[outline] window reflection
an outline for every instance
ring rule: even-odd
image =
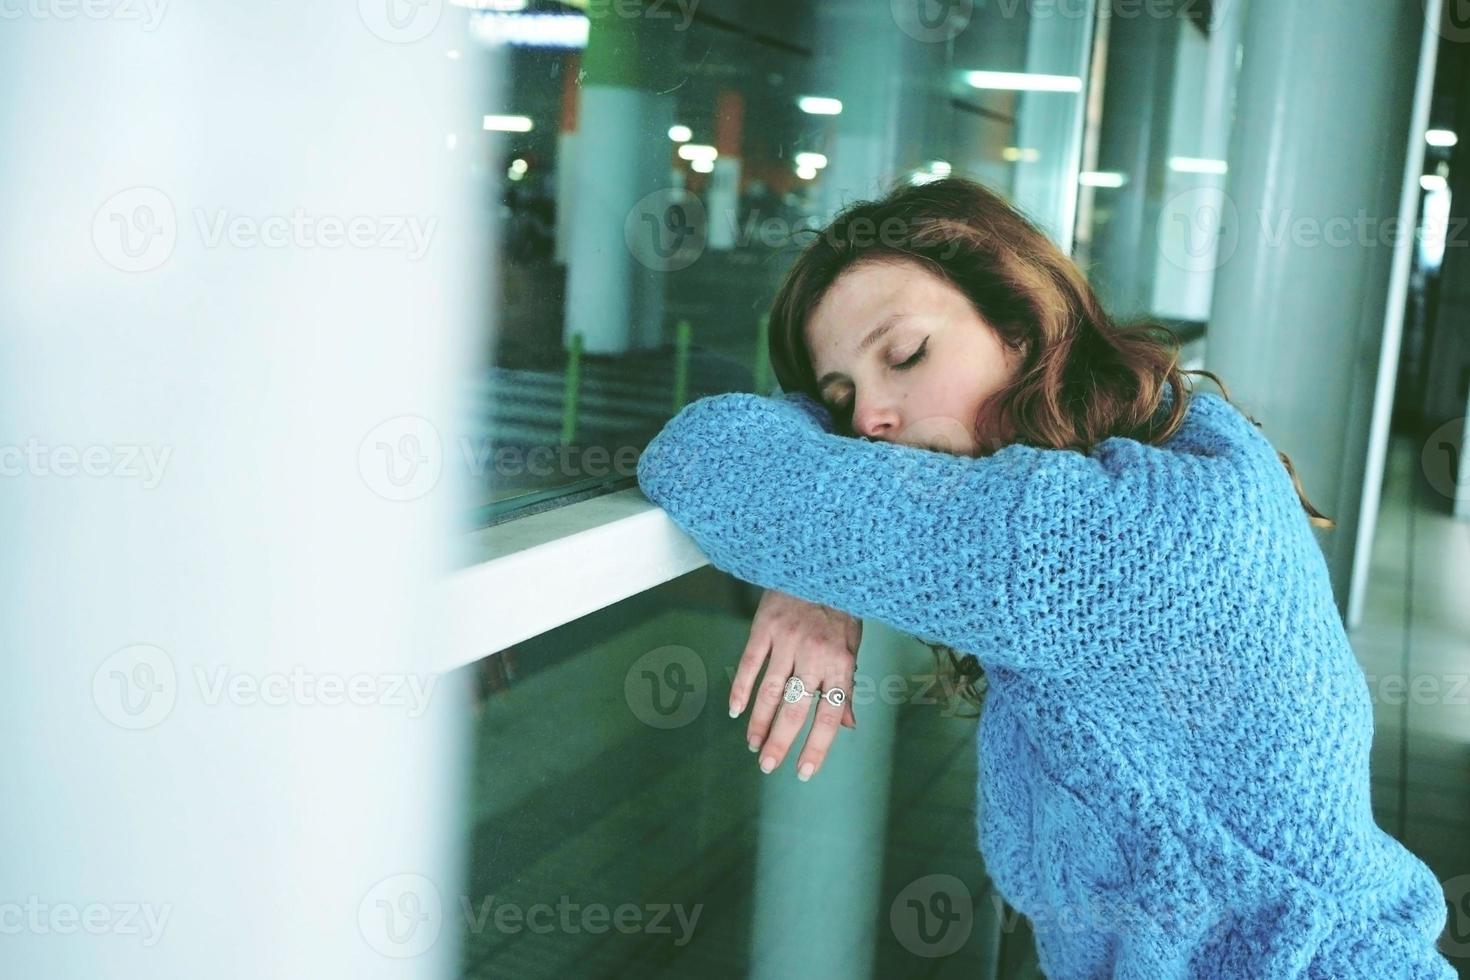
[[[1226,159],[1232,119],[1243,5],[1185,4],[1177,16],[1126,16],[1103,5],[1097,31],[1083,168],[1079,176],[1078,217],[1074,257],[1086,271],[1105,308],[1118,319],[1151,318],[1170,323],[1186,341],[1200,337],[1208,317],[1215,269],[1227,259],[1234,243],[1224,233]]]
[[[501,305],[482,417],[476,420],[484,468],[480,520],[500,519],[543,499],[633,484],[637,452],[679,406],[710,393],[771,390],[762,319],[793,257],[839,208],[853,200],[877,197],[895,180],[923,180],[952,173],[975,177],[1005,194],[1066,245],[1072,236],[1093,5],[710,2],[682,7],[668,3],[542,3],[477,11],[476,37],[503,50],[509,73],[506,104],[487,108],[502,227],[496,274]]]

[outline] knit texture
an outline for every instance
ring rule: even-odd
[[[1369,690],[1334,605],[1327,567],[1286,469],[1261,431],[1220,395],[1197,392],[1178,431],[1161,446],[1113,436],[1086,453],[1013,444],[977,459],[835,433],[828,409],[805,395],[720,394],[689,403],[649,443],[636,467],[640,485],[718,568],[745,581],[833,607],[980,658],[989,682],[978,731],[977,843],[996,889],[1033,927],[1041,968],[1052,980],[1207,978],[1455,978],[1455,971],[1434,945],[1448,918],[1441,886],[1428,866],[1376,825],[1370,806],[1369,752],[1374,722]]]

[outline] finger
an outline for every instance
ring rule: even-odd
[[[769,631],[757,624],[751,631],[741,657],[732,683],[729,706],[733,717],[738,716],[745,708],[749,700],[750,691],[772,647]]]
[[[747,729],[747,741],[752,751],[760,751],[768,740],[773,721],[784,703],[782,696],[786,682],[793,672],[794,656],[789,647],[772,645],[766,664],[765,674],[754,690],[750,706],[750,718]]]
[[[851,692],[850,673],[838,665],[827,673],[822,685],[821,691],[840,690],[845,700],[841,705],[833,705],[824,697],[817,699],[816,715],[797,763],[797,774],[799,779],[806,781],[820,769],[827,756],[850,699],[847,695]]]
[[[779,767],[785,758],[790,747],[799,735],[811,711],[812,698],[804,696],[792,703],[779,699],[771,729],[760,751],[760,768],[768,773]],[[818,690],[821,674],[800,661],[796,667],[795,675],[801,678],[805,690],[810,692]],[[786,680],[782,680],[779,689],[784,691]]]

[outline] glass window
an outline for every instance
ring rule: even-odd
[[[1070,248],[1093,17],[1090,1],[1049,4],[742,2],[715,0],[694,4],[589,1],[575,4],[535,3],[517,11],[482,9],[475,14],[475,36],[501,50],[508,71],[503,104],[486,108],[500,201],[501,233],[495,273],[501,302],[488,382],[467,458],[484,461],[479,519],[490,522],[549,499],[634,485],[637,452],[672,413],[695,397],[730,390],[767,391],[772,385],[762,322],[783,275],[805,242],[846,202],[877,197],[894,181],[959,172],[1001,191]]]
[[[866,627],[851,698],[857,729],[840,729],[822,768],[805,784],[794,777],[810,720],[777,770],[763,775],[744,741],[750,714],[728,718],[727,701],[760,590],[707,567],[498,653],[476,665],[480,683],[465,895],[444,899],[462,931],[463,977],[531,980],[571,976],[784,977],[813,973],[850,977],[944,975],[996,978],[1038,977],[1028,924],[993,891],[976,844],[976,723],[971,705],[945,700],[928,647],[874,623]]]
[[[1201,336],[1209,314],[1215,269],[1229,257],[1234,245],[1221,232],[1237,222],[1221,222],[1222,209],[1230,207],[1224,193],[1243,4],[1114,3],[1101,5],[1095,43],[1082,174],[1079,179],[1075,259],[1087,273],[1105,309],[1118,319],[1151,318],[1170,324],[1187,340]]]

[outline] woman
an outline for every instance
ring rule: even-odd
[[[731,694],[732,716],[744,708],[762,662],[770,658],[749,731],[767,772],[779,764],[815,701],[817,716],[798,771],[807,776],[821,761],[839,723],[854,724],[848,703],[862,618],[875,618],[981,665],[986,683],[979,737],[977,842],[998,892],[1032,922],[1041,969],[1050,977],[1454,978],[1434,944],[1447,920],[1442,890],[1430,869],[1373,822],[1368,763],[1373,721],[1367,682],[1344,633],[1312,525],[1332,526],[1307,500],[1289,462],[1225,396],[1186,390],[1174,336],[1153,324],[1125,329],[1108,319],[1077,267],[1008,203],[976,183],[951,177],[850,206],[797,258],[771,313],[771,355],[784,396],[733,393],[690,403],[647,446],[637,469],[642,490],[694,539],[715,567],[767,589]]]

